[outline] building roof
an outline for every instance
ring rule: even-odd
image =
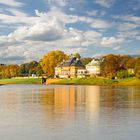
[[[91,62],[90,62],[85,66],[99,66],[101,62],[100,61],[100,60],[94,58]]]
[[[65,61],[61,62],[62,63],[56,66],[60,67],[61,65],[61,67],[66,66],[72,66],[85,67],[81,61],[81,60],[73,56],[71,56],[70,59],[69,59]]]

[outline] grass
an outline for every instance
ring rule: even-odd
[[[64,84],[69,85],[112,85],[114,83],[113,80],[100,78],[92,78],[89,77],[85,78],[79,78],[65,79],[56,79],[52,80],[54,79],[49,79],[47,80],[47,84],[59,84],[66,85]]]
[[[136,79],[138,78],[132,77],[130,78],[121,79],[118,81],[118,85],[123,86],[140,86],[140,80]]]
[[[140,86],[140,80],[139,80],[134,77],[122,79],[118,80],[118,82],[115,81],[110,79],[100,78],[94,78],[86,77],[84,78],[75,78],[69,79],[71,78],[67,79],[49,79],[47,80],[47,84],[51,84],[68,85],[91,85],[108,86]],[[0,85],[3,84],[41,84],[41,78],[14,78],[10,79],[0,79]]]
[[[88,77],[84,78],[80,78],[66,79],[49,79],[47,80],[47,84],[53,84],[68,85],[97,85],[101,86],[99,85],[106,86],[140,86],[140,80],[139,80],[135,78],[129,78],[118,80],[119,81],[109,79],[101,78],[93,78]]]
[[[13,78],[11,79],[0,79],[0,84],[41,84],[41,78]]]

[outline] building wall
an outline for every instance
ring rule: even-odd
[[[86,68],[89,74],[100,74],[100,66],[86,66]]]
[[[63,67],[56,67],[55,70],[55,76],[58,76],[60,78],[67,78],[71,77],[72,78],[77,77],[78,72],[77,74],[78,69],[83,69],[83,67],[73,66],[65,66]]]

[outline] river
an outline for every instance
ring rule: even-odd
[[[3,140],[140,140],[140,87],[115,87],[93,86],[66,86],[48,85],[50,86],[42,85],[2,85],[0,88],[0,139]]]

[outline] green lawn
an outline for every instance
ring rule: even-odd
[[[119,80],[118,85],[123,86],[140,86],[140,80],[136,79],[138,78],[133,77],[131,78],[127,78]]]
[[[118,80],[114,80],[102,78],[93,78],[87,77],[85,78],[80,78],[64,79],[48,79],[47,82],[49,84],[55,84],[70,85],[99,85],[108,86],[106,85],[111,86],[140,86],[140,80],[139,80],[135,78],[129,78]]]
[[[103,85],[107,86],[106,85],[110,86],[114,85],[112,86],[140,86],[140,80],[137,79],[133,77],[134,78],[127,78],[119,80],[118,81],[118,82],[115,81],[110,79],[100,78],[93,78],[87,77],[85,78],[80,78],[64,79],[48,79],[47,82],[49,84],[54,84],[71,85]],[[41,78],[13,78],[11,79],[0,79],[0,84],[41,84]]]
[[[0,79],[0,84],[41,84],[41,78],[13,78],[11,79]]]
[[[73,85],[71,84],[78,85],[112,85],[114,83],[113,80],[100,78],[92,78],[88,77],[86,78],[78,78],[66,79],[52,80],[51,78],[50,82],[51,81],[50,83],[48,79],[47,83],[50,84],[63,84],[66,85],[64,84],[69,85]]]

